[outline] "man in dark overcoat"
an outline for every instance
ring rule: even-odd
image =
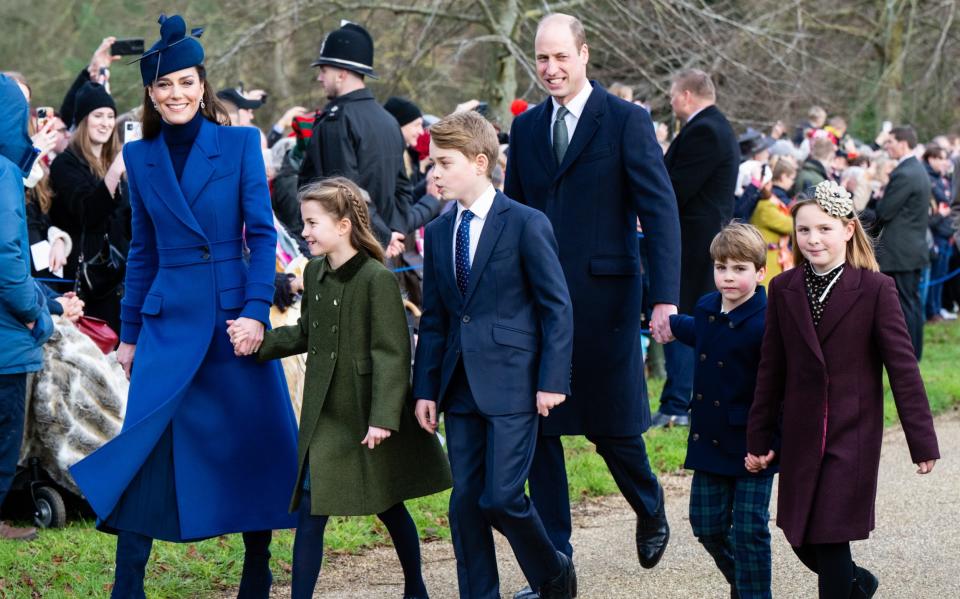
[[[918,160],[913,151],[917,144],[917,135],[911,126],[893,128],[883,147],[898,164],[891,173],[882,197],[877,203],[876,209],[878,238],[877,245],[877,258],[882,272],[892,277],[895,281],[901,306],[917,359],[922,358],[924,310],[921,298],[921,273],[929,261],[927,234],[932,187],[923,164]]]
[[[684,125],[669,147],[664,159],[676,197],[679,212],[681,236],[681,276],[679,309],[681,313],[692,313],[699,298],[714,289],[713,264],[709,250],[712,239],[733,216],[740,155],[736,134],[723,113],[717,108],[715,87],[709,75],[697,68],[678,72],[674,77],[670,92],[672,109]],[[694,350],[686,345],[672,343],[663,347],[667,377],[660,400],[660,407],[653,420],[653,426],[689,425],[688,412],[693,385]]]
[[[347,23],[326,37],[318,59],[310,66],[319,67],[317,81],[321,84],[329,102],[317,116],[299,175],[299,188],[322,177],[343,176],[353,181],[368,193],[371,199],[372,224],[378,239],[387,247],[391,242],[401,251],[404,236],[432,220],[439,212],[440,202],[429,195],[412,203],[412,189],[404,171],[403,156],[406,146],[396,119],[380,105],[365,84],[365,77],[377,78],[372,67],[374,51],[373,39],[362,26],[352,23]]]
[[[637,544],[641,565],[652,568],[660,559],[669,537],[660,485],[650,468],[641,434],[648,428],[650,419],[640,345],[641,280],[635,224],[639,215],[648,241],[654,334],[661,339],[669,314],[676,313],[679,291],[679,228],[676,203],[648,112],[614,96],[585,76],[589,53],[582,24],[574,17],[554,13],[540,22],[536,39],[537,73],[552,97],[519,116],[513,123],[505,186],[506,195],[545,212],[553,225],[574,308],[574,349],[572,369],[572,396],[541,422],[541,433],[529,479],[531,496],[555,547],[570,556],[571,524],[566,473],[560,435],[586,435],[605,460],[622,493],[637,513]],[[524,590],[518,596],[535,596]]]

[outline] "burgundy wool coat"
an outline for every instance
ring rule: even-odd
[[[900,419],[914,464],[940,457],[930,409],[893,280],[886,275],[846,265],[831,294],[818,327],[814,327],[801,268],[792,269],[771,280],[765,330],[754,401],[748,419],[747,448],[753,455],[766,455],[781,418],[783,423],[777,522],[793,547],[806,543],[837,543],[867,538],[875,525],[875,505],[883,424],[883,367],[887,369]]]

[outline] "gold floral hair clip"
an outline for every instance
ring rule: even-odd
[[[822,210],[828,214],[837,218],[850,218],[854,213],[854,208],[852,196],[849,192],[840,185],[831,180],[826,180],[816,185],[815,190],[814,199]]]

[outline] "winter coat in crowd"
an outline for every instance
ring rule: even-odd
[[[931,192],[930,180],[922,164],[917,158],[910,156],[902,161],[892,172],[883,194],[876,205],[877,229],[877,258],[882,272],[906,272],[923,269],[929,263],[929,251],[927,241]]]
[[[785,270],[793,266],[793,259],[790,247],[790,238],[793,228],[793,219],[786,205],[775,196],[768,199],[759,201],[749,222],[758,228],[767,246],[766,276],[762,284],[766,288],[769,284],[770,280]]]
[[[793,191],[794,196],[807,190],[828,179],[828,173],[826,167],[819,161],[810,156],[802,165],[796,179]]]

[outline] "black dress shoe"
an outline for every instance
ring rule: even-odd
[[[519,591],[514,595],[513,599],[540,599],[539,593],[537,593],[528,586],[523,589]]]
[[[554,578],[540,586],[538,594],[541,599],[571,599],[577,596],[577,579],[575,569],[573,563],[566,555],[561,552],[556,552],[561,562],[561,572]]]
[[[879,584],[877,577],[863,567],[855,566],[856,576],[854,580],[853,591],[851,597],[854,599],[871,599],[877,591]]]
[[[657,565],[665,552],[670,536],[669,525],[665,513],[665,499],[661,497],[661,507],[655,515],[647,517],[638,515],[636,530],[636,541],[639,563],[643,568],[650,569]]]

